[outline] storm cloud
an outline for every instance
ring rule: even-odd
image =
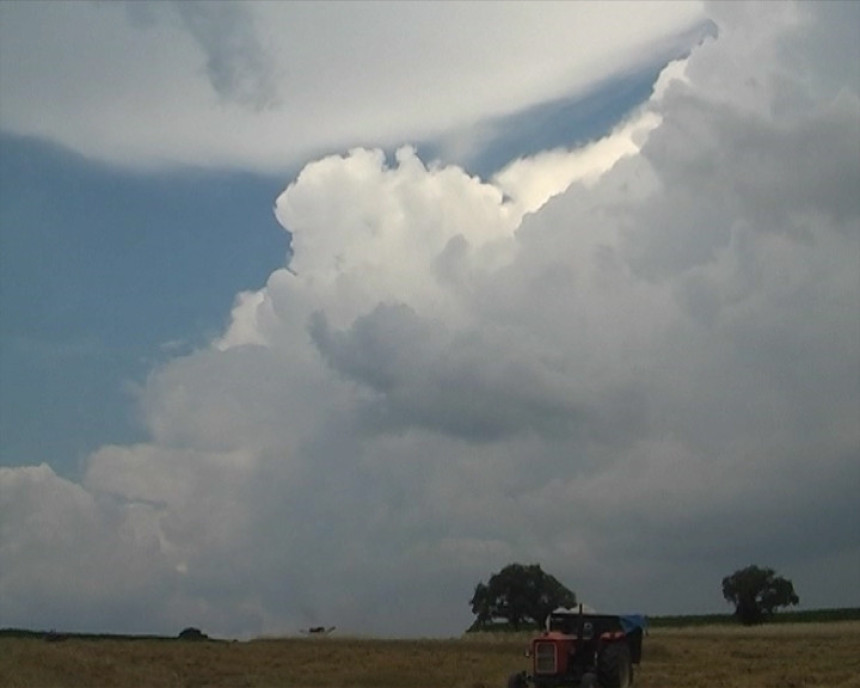
[[[309,163],[277,199],[275,213],[292,238],[290,263],[271,274],[264,289],[238,295],[227,328],[209,347],[155,368],[138,398],[151,439],[135,446],[105,446],[89,458],[80,484],[58,477],[48,466],[0,469],[0,558],[0,617],[6,625],[31,623],[47,592],[62,611],[51,617],[84,628],[177,628],[192,623],[216,634],[276,633],[323,623],[361,634],[457,634],[470,624],[467,601],[476,582],[510,561],[538,562],[598,610],[673,613],[721,610],[720,577],[754,561],[790,576],[805,606],[855,605],[860,549],[855,523],[860,451],[860,93],[856,40],[843,26],[860,21],[856,5],[731,3],[708,8],[720,31],[659,78],[652,97],[601,143],[520,160],[487,181],[455,167],[423,160],[407,145],[394,156],[361,147]],[[94,577],[100,585],[76,595]]]

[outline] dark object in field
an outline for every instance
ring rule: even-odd
[[[548,616],[546,630],[532,640],[527,655],[533,659],[532,674],[525,672],[514,674],[509,678],[507,688],[615,688],[628,688],[633,685],[633,665],[640,663],[642,636],[647,621],[640,615],[615,616],[583,613],[581,605],[579,611],[557,610]]]
[[[68,635],[52,630],[44,634],[44,640],[47,642],[59,642],[64,641],[68,639]]]
[[[333,626],[327,628],[323,626],[317,626],[315,627],[311,627],[306,630],[301,631],[306,634],[317,635],[322,634],[327,635],[333,632],[337,627]]]
[[[178,638],[181,640],[192,640],[190,641],[209,640],[208,636],[197,628],[189,627],[182,630],[179,634]]]

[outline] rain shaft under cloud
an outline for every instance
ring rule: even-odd
[[[860,482],[860,206],[860,80],[856,42],[839,28],[859,19],[855,5],[773,4],[712,6],[720,34],[663,74],[651,100],[603,143],[604,158],[577,166],[595,147],[522,160],[485,182],[456,167],[425,163],[407,146],[389,161],[382,152],[360,148],[308,164],[277,200],[276,215],[292,236],[293,257],[257,292],[239,295],[227,330],[210,346],[154,370],[139,398],[151,440],[136,446],[106,446],[90,457],[80,485],[60,478],[46,466],[0,469],[0,616],[5,624],[172,632],[191,623],[217,635],[293,631],[305,625],[332,624],[355,633],[458,634],[470,621],[467,601],[476,582],[510,561],[537,561],[597,609],[671,613],[720,610],[720,577],[754,560],[788,575],[807,606],[855,604],[860,548],[856,527],[856,487]],[[569,183],[535,184],[552,165]]]

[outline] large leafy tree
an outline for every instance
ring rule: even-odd
[[[722,579],[722,590],[724,598],[736,607],[735,615],[743,624],[750,625],[764,622],[777,608],[798,604],[799,599],[790,580],[777,575],[773,569],[751,565]]]
[[[518,629],[526,625],[543,626],[546,618],[552,610],[560,606],[571,607],[576,604],[576,596],[553,576],[543,571],[538,564],[526,565],[515,563],[507,566],[491,576],[487,584],[481,582],[476,586],[474,595],[470,602],[472,611],[477,617],[472,628],[483,628],[498,620],[505,619],[513,628]]]

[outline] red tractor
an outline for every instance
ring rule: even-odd
[[[640,663],[642,638],[646,622],[642,615],[626,615],[620,616],[583,613],[581,606],[579,611],[557,610],[548,617],[546,630],[532,640],[527,655],[532,658],[532,675],[523,672],[512,675],[508,682],[508,688],[527,688],[531,685],[537,688],[627,688],[633,685],[633,665]]]

